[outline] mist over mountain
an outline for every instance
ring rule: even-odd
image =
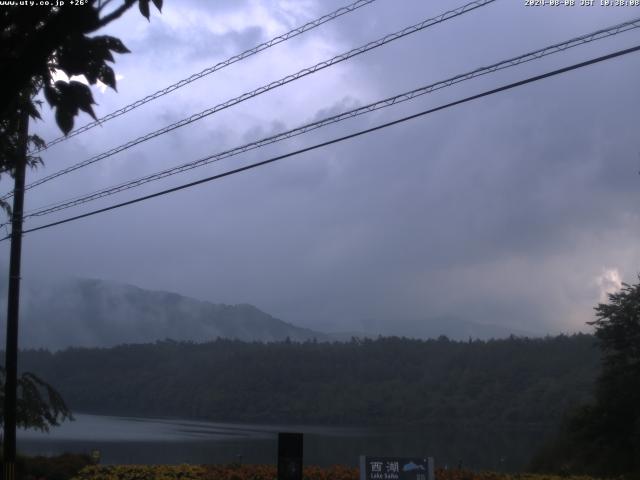
[[[61,349],[71,346],[104,347],[127,343],[146,343],[167,338],[180,341],[208,341],[220,337],[249,341],[273,341],[287,339],[301,341],[314,338],[321,340],[328,338],[321,333],[289,324],[273,317],[249,304],[231,305],[211,303],[167,292],[145,290],[134,286],[91,279],[66,279],[54,283],[45,281],[25,282],[21,291],[20,345],[24,348],[38,348]],[[2,284],[3,302],[6,306],[6,280]]]
[[[486,325],[453,318],[433,318],[418,320],[402,320],[394,319],[362,322],[362,329],[326,333],[313,329],[299,327],[274,317],[250,304],[229,305],[204,301],[169,292],[146,290],[135,286],[95,279],[69,278],[52,280],[27,278],[21,285],[20,348],[32,348],[63,349],[70,346],[107,347],[128,343],[148,343],[166,339],[200,342],[210,341],[219,337],[247,341],[282,341],[288,337],[293,341],[347,341],[354,337],[400,336],[425,339],[444,335],[456,340],[504,338],[512,334],[533,336],[529,333],[494,325]],[[0,276],[0,287],[2,315],[6,315],[7,278]],[[0,333],[4,343],[4,327]]]

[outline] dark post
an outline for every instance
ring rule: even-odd
[[[26,161],[27,152],[29,116],[26,108],[22,105],[20,113],[20,128],[18,141],[19,155],[16,161],[14,176],[15,183],[13,199],[12,223],[7,311],[7,324],[5,368],[6,369],[4,411],[4,443],[3,447],[4,459],[4,480],[15,480],[16,438],[17,369],[19,301],[22,231]]]
[[[278,433],[278,463],[277,476],[278,480],[302,480],[303,460],[303,433]]]

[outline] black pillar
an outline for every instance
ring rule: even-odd
[[[29,118],[26,107],[22,106],[18,148],[20,149],[19,156],[16,160],[14,175],[15,184],[13,198],[12,224],[10,256],[8,298],[7,305],[7,326],[5,360],[6,373],[5,377],[4,426],[4,443],[3,447],[4,461],[4,480],[15,480],[16,437],[17,371],[18,335],[19,301],[21,261],[22,228],[25,178]]]
[[[278,433],[278,467],[277,476],[278,480],[302,480],[303,460],[303,433]]]

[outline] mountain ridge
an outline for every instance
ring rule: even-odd
[[[297,341],[329,339],[325,334],[290,324],[274,317],[250,304],[230,305],[199,300],[172,292],[145,289],[132,285],[95,279],[71,278],[51,284],[40,282],[27,283],[22,290],[20,344],[26,348],[43,348],[60,349],[73,346],[96,347],[106,347],[126,343],[147,343],[169,338],[178,341],[209,341],[219,337],[250,341],[276,341],[288,338]]]
[[[21,298],[20,346],[24,348],[44,348],[56,350],[72,347],[109,347],[121,344],[148,343],[165,340],[205,342],[221,338],[266,342],[290,340],[295,341],[348,341],[353,337],[374,339],[380,336],[391,336],[427,339],[443,335],[455,340],[502,338],[512,335],[527,336],[532,334],[496,325],[485,325],[450,317],[443,317],[393,321],[371,320],[363,323],[363,328],[350,328],[329,333],[296,325],[273,316],[248,303],[231,305],[202,300],[163,290],[150,290],[134,285],[92,278],[71,277],[55,281],[29,279],[23,282]],[[6,279],[1,278],[0,290],[6,303]]]

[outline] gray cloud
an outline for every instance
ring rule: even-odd
[[[130,49],[140,55],[144,55],[168,57],[173,57],[181,61],[214,61],[221,57],[233,55],[237,52],[242,52],[264,41],[264,34],[261,28],[257,26],[250,26],[241,31],[233,30],[219,34],[213,32],[203,24],[196,24],[186,29],[179,29],[171,27],[160,20],[150,24],[145,36],[133,43]]]
[[[506,325],[529,331],[566,331],[583,328],[601,294],[597,278],[615,269],[625,281],[634,282],[640,259],[635,240],[640,232],[638,205],[637,56],[630,56],[471,103],[374,134],[149,202],[25,237],[25,272],[33,277],[46,274],[95,277],[172,291],[216,302],[251,303],[284,320],[314,328],[356,329],[377,323],[447,316]],[[186,161],[458,73],[611,24],[633,13],[624,9],[526,9],[516,1],[496,4],[383,48],[148,143],[29,195],[32,206]],[[223,100],[393,30],[452,7],[449,2],[409,2],[403,10],[382,1],[201,82],[57,148],[46,157],[46,173]],[[127,18],[114,33],[140,48],[116,64],[124,75],[119,94],[101,96],[101,110],[130,101],[158,85],[179,79],[269,36],[269,26],[308,21],[312,12],[281,11],[278,3],[269,3],[270,18],[246,18],[247,29],[216,36],[203,24],[195,28],[165,26],[161,15],[149,26],[131,28],[141,19]],[[318,142],[505,83],[632,44],[633,32],[622,36],[448,89],[424,98],[158,183],[123,198],[164,188]],[[228,3],[213,8],[194,3],[180,7],[187,14],[229,15],[250,7]],[[317,15],[339,6],[311,3]],[[40,126],[50,139],[54,131],[49,119]]]

